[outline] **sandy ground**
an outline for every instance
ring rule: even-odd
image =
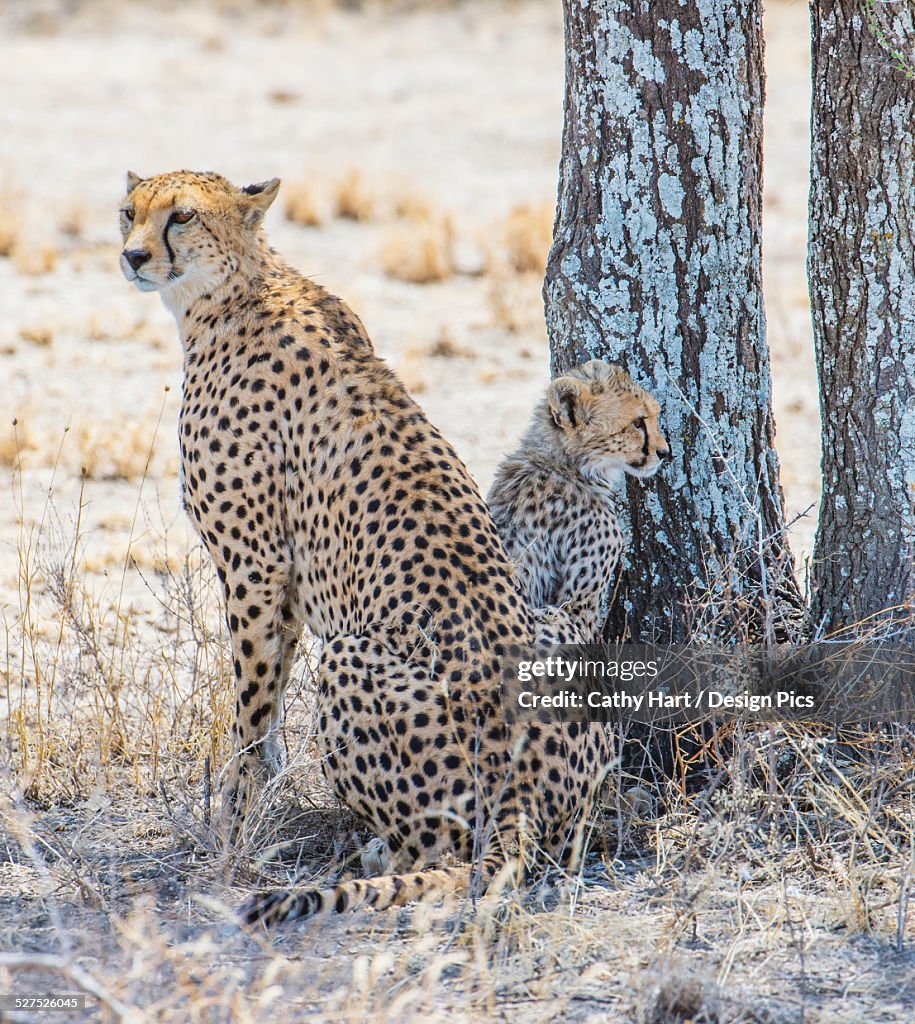
[[[0,697],[0,764],[20,767],[28,747],[40,795],[0,818],[0,992],[7,954],[71,953],[108,992],[164,1021],[560,1021],[901,1023],[915,1018],[906,874],[890,859],[906,852],[867,816],[867,779],[825,809],[813,800],[801,842],[759,827],[756,805],[742,805],[739,827],[727,807],[639,825],[622,860],[609,855],[581,894],[556,885],[525,903],[495,943],[490,912],[450,908],[350,917],[260,944],[229,930],[224,917],[251,878],[250,852],[216,855],[201,820],[201,763],[224,734],[225,692],[211,697],[221,648],[166,597],[162,566],[177,572],[193,539],[177,500],[176,422],[181,360],[172,322],[155,297],[138,294],[120,278],[116,213],[127,167],[144,174],[184,167],[218,169],[240,184],[278,175],[322,223],[311,228],[285,218],[282,197],[266,222],[274,243],[294,264],[343,296],[485,488],[498,460],[520,433],[549,372],[537,273],[512,267],[520,251],[542,259],[558,164],[562,89],[562,38],[558,2],[474,3],[396,15],[339,11],[317,0],[294,10],[229,3],[78,5],[65,17],[56,2],[21,2],[0,6],[0,250],[0,603],[6,635],[4,679],[25,694],[32,719],[12,714],[9,691]],[[789,515],[808,509],[818,495],[818,413],[805,275],[808,79],[806,6],[798,1],[769,4],[764,269],[779,445]],[[326,869],[344,824],[314,825],[313,763],[294,782],[303,817],[286,831],[314,871]],[[453,237],[455,270],[436,283],[414,284],[390,276],[418,236],[430,238],[430,265]],[[80,578],[88,595],[57,638],[66,585],[51,602],[55,565]],[[854,820],[852,844],[820,853],[818,844]],[[812,546],[812,516],[794,529],[794,549],[802,559]],[[160,668],[179,666],[193,689],[180,695]],[[38,690],[20,667],[51,665]],[[509,215],[521,204],[522,239],[513,238]],[[687,993],[661,1012],[670,985]],[[108,650],[141,651],[114,665]],[[341,200],[363,219],[334,216]]]

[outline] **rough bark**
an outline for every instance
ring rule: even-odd
[[[910,3],[884,3],[873,0],[812,0],[813,74],[812,146],[808,265],[823,426],[823,493],[814,554],[812,620],[814,629],[832,631],[892,608],[888,620],[911,617],[915,576],[912,571],[915,554],[915,137],[915,10]]]
[[[789,554],[783,539],[784,508],[773,441],[769,366],[761,285],[761,164],[763,85],[761,7],[759,0],[660,0],[635,4],[622,0],[564,0],[566,47],[565,119],[556,223],[544,291],[554,374],[591,356],[619,361],[661,401],[663,426],[674,454],[673,463],[648,485],[630,482],[627,499],[632,540],[611,627],[638,639],[683,640],[696,633],[720,637],[759,632],[784,605],[798,603]]]

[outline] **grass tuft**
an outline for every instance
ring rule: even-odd
[[[352,168],[338,181],[334,190],[334,210],[337,217],[363,223],[371,221],[375,218],[378,206],[377,196],[368,184],[362,171],[357,168]]]
[[[294,223],[310,227],[319,227],[325,222],[325,215],[316,198],[313,184],[309,181],[297,180],[284,186],[285,201],[284,212],[286,219]]]
[[[454,229],[450,217],[438,215],[419,221],[415,221],[407,228],[397,229],[386,241],[379,254],[380,264],[385,274],[390,278],[414,284],[426,284],[439,283],[448,279],[453,273],[452,249],[454,240]]]
[[[545,273],[546,263],[552,240],[554,210],[552,204],[540,203],[526,203],[517,206],[511,210],[504,222],[502,233],[506,255],[510,267],[517,273],[534,273],[541,276]]]

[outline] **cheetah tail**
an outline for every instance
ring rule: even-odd
[[[444,894],[470,888],[472,871],[476,876],[472,881],[484,890],[502,866],[501,858],[486,856],[474,871],[468,863],[447,867],[426,869],[414,873],[387,875],[366,879],[347,880],[329,888],[278,890],[257,894],[241,909],[240,916],[245,925],[261,922],[268,928],[281,922],[339,912],[364,906],[379,910],[402,905],[428,894]]]

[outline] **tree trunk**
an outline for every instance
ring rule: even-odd
[[[823,492],[814,554],[812,626],[829,632],[889,609],[890,621],[912,616],[915,548],[915,139],[915,14],[910,3],[882,3],[875,0],[811,0],[813,47],[812,150],[808,264],[823,427]]]
[[[565,119],[557,215],[544,292],[554,374],[592,356],[619,362],[662,403],[662,424],[673,451],[673,462],[650,483],[629,482],[627,506],[632,538],[610,628],[641,640],[759,635],[799,600],[784,535],[784,508],[773,441],[769,367],[761,286],[761,155],[763,86],[760,0],[656,0],[638,5],[620,0],[564,0],[566,43]]]

